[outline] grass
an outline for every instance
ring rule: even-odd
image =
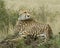
[[[39,44],[41,43],[38,44],[33,41],[30,45],[26,45],[24,41],[25,40],[20,40],[19,43],[19,45],[17,45],[17,48],[60,48],[60,39],[59,35],[57,36],[55,36],[46,43],[44,44]],[[40,40],[39,39],[39,41],[40,41]],[[33,44],[33,42],[34,42],[34,43]]]
[[[41,44],[40,41],[42,41],[37,39],[36,41],[31,40],[33,41],[29,44],[26,44],[26,40],[24,39],[20,39],[16,42],[17,41],[7,42],[9,44],[5,45],[3,44],[4,47],[7,47],[8,45],[8,48],[60,48],[60,34],[56,36],[55,36],[51,39],[48,41],[46,42],[48,43]]]

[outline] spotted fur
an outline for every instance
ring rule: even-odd
[[[14,30],[14,32],[19,32],[20,37],[21,36],[25,36],[30,34],[31,35],[35,34],[34,35],[40,36],[40,34],[45,34],[47,36],[44,38],[48,39],[51,38],[52,34],[52,30],[49,24],[43,24],[38,22],[31,18],[30,18],[26,20],[25,21],[25,17],[24,20],[18,20]],[[24,13],[26,13],[25,11]]]

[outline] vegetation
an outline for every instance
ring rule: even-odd
[[[59,38],[60,35],[56,35],[58,36],[55,36],[46,43],[42,44],[41,43],[40,41],[42,40],[37,39],[39,40],[31,40],[31,39],[30,37],[27,41],[28,43],[26,45],[26,40],[24,39],[19,40],[17,46],[15,46],[17,48],[60,48],[60,36]],[[15,47],[13,46],[12,48],[13,48]],[[30,42],[29,40],[30,38]]]

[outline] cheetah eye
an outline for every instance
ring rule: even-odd
[[[28,13],[26,11],[23,13]]]
[[[26,16],[29,17],[29,16],[30,15]]]

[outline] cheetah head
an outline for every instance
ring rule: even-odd
[[[27,20],[31,19],[30,14],[26,11],[24,11],[24,12],[20,14],[18,20]]]

